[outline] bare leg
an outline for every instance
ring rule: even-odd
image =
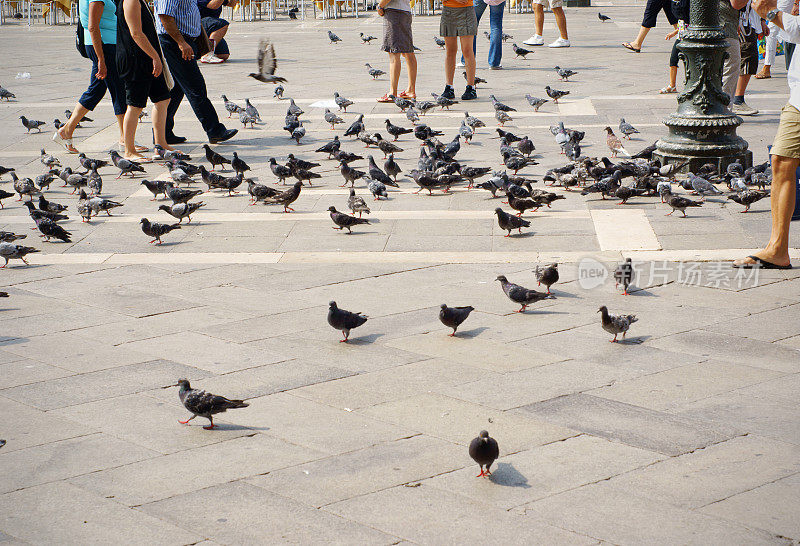
[[[397,90],[401,68],[400,53],[389,53],[389,71],[390,89],[389,94],[397,96],[399,91]]]
[[[650,30],[650,28],[641,26],[638,35],[634,41],[629,44],[636,49],[641,49],[643,43],[646,37]]]
[[[80,120],[90,111],[79,103],[76,103],[71,116],[58,131],[59,135],[64,139],[68,139],[72,138],[73,133]]]
[[[415,96],[416,94],[415,88],[417,73],[417,60],[415,55],[412,51],[411,53],[404,53],[403,56],[406,61],[406,65],[408,76],[408,85],[404,93]]]
[[[566,18],[562,7],[558,7],[552,9],[557,26],[559,30],[560,35],[564,40],[568,39]]]
[[[790,223],[795,204],[796,188],[795,173],[800,163],[800,159],[791,158],[773,155],[772,160],[773,179],[771,190],[772,231],[770,239],[765,248],[753,255],[777,265],[786,265],[790,263],[788,248]],[[738,265],[752,263],[752,259],[747,258],[733,262]]]
[[[543,32],[544,14],[544,9],[543,5],[539,4],[534,4],[533,7],[535,28],[535,32],[537,36],[542,36]]]
[[[120,115],[115,115],[118,124],[120,136],[120,140],[119,138],[120,143],[124,144],[124,114],[118,114]]]
[[[445,75],[446,83],[451,86],[453,85],[454,75],[458,46],[456,37],[444,37],[446,53],[445,62]],[[470,51],[471,49],[471,43],[470,45]]]
[[[745,93],[751,77],[751,75],[740,74],[738,80],[736,88],[736,93],[735,91],[736,96],[743,96]]]
[[[678,66],[670,66],[669,69],[669,81],[670,81],[669,85],[674,88],[676,87],[676,82],[678,70]]]
[[[167,115],[167,109],[169,102],[169,98],[153,105],[152,112],[152,123],[154,131],[155,143],[168,150],[174,149],[166,142],[165,130]]]
[[[135,135],[138,124],[138,117],[143,108],[139,108],[128,105],[124,116],[123,127],[124,141],[125,147],[124,154],[125,158],[141,158],[140,154],[136,151],[135,142]]]
[[[460,41],[461,49],[467,74],[467,84],[474,86],[474,82],[476,66],[475,54],[473,50],[474,36],[461,36]]]

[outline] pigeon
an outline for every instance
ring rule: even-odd
[[[693,175],[695,174],[690,172],[686,174],[693,190],[704,197],[707,195],[718,195],[723,192],[706,179],[699,176]]]
[[[69,219],[67,215],[49,211],[41,210],[37,210],[34,205],[32,201],[28,201],[23,204],[28,210],[30,215],[35,221],[43,218],[50,221],[55,223],[61,221]]]
[[[545,90],[548,96],[557,104],[559,99],[569,94],[569,91],[565,91],[553,89],[549,86],[545,86]]]
[[[13,168],[6,167],[0,166],[0,176],[4,175],[14,171],[16,170]]]
[[[408,99],[390,94],[389,97],[394,103],[397,106],[403,111],[413,106],[414,102]]]
[[[508,114],[503,111],[499,110],[495,110],[495,116],[501,126],[504,126],[505,123],[513,120]]]
[[[388,184],[393,186],[398,187],[396,183],[397,179],[397,175],[402,172],[402,171],[398,164],[394,160],[394,154],[390,154],[388,159],[384,163],[384,169],[385,173],[393,178],[394,184]],[[370,175],[371,177],[372,170],[370,170]]]
[[[443,135],[443,132],[434,130],[426,124],[420,124],[414,128],[414,136],[423,142],[435,136],[439,136]]]
[[[423,116],[427,114],[428,111],[436,107],[439,103],[432,101],[420,101],[415,104],[415,107],[421,112]]]
[[[186,161],[190,159],[190,155],[182,153],[178,150],[168,150],[157,144],[153,146],[154,148],[160,158],[170,162],[174,160],[179,161]],[[85,161],[81,161],[81,163],[87,170],[91,170],[91,163],[97,161],[88,159]],[[103,162],[102,164],[95,165],[98,169],[108,163]]]
[[[342,331],[344,338],[339,342],[348,342],[351,329],[361,326],[367,321],[368,317],[359,313],[355,313],[341,309],[339,309],[335,301],[329,302],[329,311],[327,317],[329,325],[338,330]]]
[[[338,124],[344,123],[344,120],[335,114],[330,111],[330,109],[326,108],[323,116],[326,123],[329,123],[331,126],[331,130],[335,130],[335,125]]]
[[[248,407],[248,403],[241,400],[231,400],[219,395],[215,395],[202,390],[192,388],[188,379],[180,379],[175,386],[179,387],[179,398],[186,409],[193,415],[184,421],[178,421],[182,424],[186,424],[197,416],[203,417],[208,419],[210,424],[202,428],[210,431],[218,426],[213,423],[213,415],[227,411],[229,409],[235,409]]]
[[[334,159],[339,162],[343,162],[349,164],[349,163],[363,159],[363,157],[356,154],[347,152],[343,150],[339,150],[339,151],[332,155]]]
[[[682,163],[673,163],[661,166],[659,169],[659,175],[664,177],[668,177],[674,180],[675,178],[675,174],[681,170],[684,167],[689,164],[688,160]],[[631,156],[634,158],[637,156]]]
[[[385,72],[379,69],[371,67],[370,63],[365,63],[365,67],[366,66],[368,70],[368,74],[373,77],[374,81],[375,80],[380,76],[386,74]]]
[[[479,433],[479,436],[473,439],[470,443],[468,448],[470,457],[480,466],[480,474],[475,477],[486,477],[491,476],[490,467],[499,456],[499,447],[497,441],[490,437],[488,432],[484,430]]]
[[[250,115],[247,112],[243,111],[239,113],[239,119],[245,129],[250,124],[250,128],[254,128],[256,122],[256,118]]]
[[[24,234],[20,235],[7,231],[0,231],[0,242],[12,242],[23,239],[27,238],[27,235]]]
[[[648,191],[644,188],[635,188],[627,186],[621,186],[616,189],[614,195],[621,200],[617,205],[622,205],[627,203],[628,199],[635,196],[640,196],[644,195]]]
[[[476,75],[474,77],[474,84],[476,88],[479,84],[485,83],[489,83],[488,82],[487,80]],[[467,73],[466,71],[462,71],[464,78],[468,83],[468,78]]]
[[[538,112],[540,107],[547,102],[550,102],[546,99],[531,96],[530,94],[526,94],[525,97],[530,105],[534,110],[536,112]]]
[[[121,171],[117,178],[120,178],[124,173],[133,176],[135,172],[145,172],[145,169],[137,162],[128,160],[124,158],[117,152],[112,150],[110,154],[113,164]]]
[[[504,139],[510,144],[522,140],[522,137],[517,136],[512,133],[499,128],[496,129],[499,136]]]
[[[43,217],[36,219],[34,216],[34,220],[40,232],[48,243],[52,237],[67,243],[71,242],[71,233],[66,230],[61,226],[57,224],[53,221]],[[36,212],[43,212],[41,211],[33,211]]]
[[[364,114],[360,114],[356,121],[351,124],[349,128],[345,131],[344,136],[356,136],[360,133],[365,131],[365,126],[363,122]]]
[[[163,194],[165,198],[167,197],[166,193],[167,189],[166,181],[156,180],[157,181],[142,180],[141,185],[144,185],[155,197],[150,201],[156,201],[159,194]]]
[[[459,135],[465,139],[465,144],[469,144],[474,135],[474,131],[471,127],[466,124],[466,120],[462,120],[461,125],[459,129]]]
[[[15,94],[14,94],[7,89],[1,86],[0,87],[0,99],[5,99],[9,103],[11,98],[16,98]],[[444,41],[441,42],[444,43]]]
[[[751,205],[756,202],[770,195],[769,192],[753,190],[745,190],[736,194],[728,196],[728,199],[745,206],[744,210],[739,212],[745,213],[748,212]]]
[[[142,232],[150,237],[153,237],[153,240],[149,242],[154,244],[157,240],[157,245],[162,245],[161,236],[162,236],[176,229],[180,229],[180,224],[168,224],[152,223],[146,218],[142,218],[140,221]]]
[[[474,184],[474,180],[481,177],[485,176],[491,172],[491,167],[477,167],[467,166],[461,168],[461,176],[469,181],[468,189],[472,188]]]
[[[357,218],[338,211],[333,205],[328,208],[332,220],[337,227],[332,227],[339,230],[348,229],[348,234],[352,234],[351,227],[360,224],[369,224],[369,219]],[[351,189],[351,199],[354,195],[354,190]],[[365,208],[366,204],[364,204]]]
[[[441,304],[441,308],[439,314],[439,320],[446,326],[453,329],[453,332],[448,336],[455,337],[457,329],[468,317],[474,308],[470,306],[456,307],[449,307],[445,304]]]
[[[419,115],[417,111],[412,106],[406,111],[406,115],[407,119],[415,125],[419,120]]]
[[[333,140],[327,143],[321,147],[315,150],[315,152],[323,153],[327,153],[329,155],[329,159],[331,158],[332,154],[338,151],[341,145],[338,135],[333,138]]]
[[[183,189],[175,187],[172,183],[168,182],[166,184],[166,195],[175,203],[186,203],[198,195],[202,194],[204,192],[198,189],[196,190]]]
[[[626,122],[624,118],[620,118],[619,127],[620,132],[626,137],[630,140],[632,134],[636,134],[640,132],[633,126],[630,123]]]
[[[383,139],[380,134],[376,133],[375,138],[378,142],[378,146],[380,150],[384,153],[384,159],[386,159],[389,153],[403,152],[403,149],[395,145],[391,142]]]
[[[492,94],[490,97],[495,110],[499,111],[508,112],[515,111],[517,110],[509,106],[508,106],[501,102]]]
[[[298,181],[293,186],[282,192],[264,199],[264,204],[273,204],[282,205],[284,208],[284,212],[295,211],[289,205],[296,201],[300,194],[302,185],[302,182]]]
[[[190,215],[205,205],[202,201],[201,202],[191,203],[178,203],[171,206],[165,205],[161,205],[157,208],[166,212],[177,219],[179,219],[179,224],[182,223],[183,218],[187,218],[189,224],[191,221]]]
[[[509,282],[504,275],[499,275],[496,280],[500,281],[503,291],[510,300],[521,305],[521,307],[517,312],[521,313],[525,311],[528,306],[539,301],[546,299],[555,299],[555,296],[522,287],[522,286]]]
[[[374,197],[374,200],[380,200],[380,196],[388,199],[388,196],[385,184],[370,178],[365,178],[367,181],[367,187]]]
[[[218,164],[222,166],[224,171],[224,164],[231,164],[231,160],[228,159],[211,149],[208,144],[204,144],[203,147],[205,151],[206,158],[212,166],[212,170],[214,170]]]
[[[260,122],[262,121],[258,111],[255,106],[250,103],[249,98],[245,98],[245,111],[250,117],[255,119]]]
[[[84,116],[78,121],[81,122],[85,122],[90,123],[94,121],[94,120],[85,116]],[[72,116],[72,111],[68,109],[67,108],[64,112],[67,119],[70,119]]]
[[[289,98],[290,103],[287,109],[287,115],[299,116],[305,113],[299,106],[297,106],[293,98]]]
[[[288,15],[290,19],[295,20],[297,19],[297,13],[299,12],[299,8],[298,7],[294,7],[288,10]]]
[[[237,152],[233,152],[233,158],[231,161],[231,165],[236,174],[243,174],[251,168],[245,162],[239,158]]]
[[[602,328],[606,331],[615,335],[611,342],[617,342],[617,336],[621,333],[624,341],[626,332],[628,331],[631,325],[639,319],[634,315],[610,315],[606,306],[601,306],[597,312],[602,313],[601,320]]]
[[[509,41],[507,40],[513,39],[513,36],[503,32],[501,35],[501,40],[504,42]]]
[[[531,140],[526,136],[517,142],[517,147],[519,152],[528,157],[535,151],[535,146]]]
[[[696,201],[677,195],[670,195],[665,202],[672,208],[672,212],[668,213],[667,216],[671,216],[676,210],[681,210],[685,219],[686,215],[685,210],[689,207],[701,207],[703,203],[700,201]]]
[[[517,197],[510,193],[511,185],[507,191],[508,203],[510,207],[518,212],[516,217],[520,217],[528,209],[537,209],[542,205],[531,199],[521,198]]]
[[[516,43],[512,43],[512,49],[516,56],[515,58],[521,57],[526,60],[526,55],[532,53],[533,51],[519,47]]]
[[[465,112],[465,117],[464,122],[470,127],[474,130],[481,127],[485,127],[485,123],[478,118],[470,115],[469,112]]]
[[[55,177],[52,171],[41,175],[38,175],[34,181],[39,190],[42,191],[45,189],[49,189],[51,184]]]
[[[498,218],[498,222],[500,229],[508,232],[505,237],[510,237],[512,229],[518,229],[520,235],[522,227],[530,227],[530,222],[513,215],[508,214],[498,207],[494,210]]]
[[[39,193],[33,181],[29,178],[19,179],[13,171],[11,174],[13,182],[13,190],[19,195],[19,199],[16,201],[22,201],[23,197],[27,195],[31,200],[34,194]]]
[[[280,101],[283,97],[283,94],[285,90],[283,86],[279,85],[275,87],[273,96],[274,98],[278,98]]]
[[[436,45],[443,49],[445,46],[445,40],[442,39],[436,36],[433,37],[433,38]]]
[[[279,190],[269,187],[265,185],[257,184],[251,179],[248,179],[248,193],[251,197],[251,201],[250,205],[253,205],[267,197],[270,197],[278,194]]]
[[[334,100],[340,110],[346,112],[346,108],[355,103],[342,96],[337,92],[334,92]]]
[[[348,206],[354,214],[358,212],[360,218],[363,213],[370,214],[370,210],[363,198],[355,195],[355,191],[354,188],[350,188],[350,192],[348,200]]]
[[[543,284],[547,287],[547,295],[551,294],[550,287],[559,280],[558,265],[557,263],[553,263],[541,270],[537,264],[535,271],[535,275],[539,286]]]
[[[0,189],[0,209],[4,208],[2,202],[2,200],[10,197],[13,197],[14,193],[13,193]]]
[[[327,33],[331,44],[342,41],[337,35],[332,32],[333,31],[328,30]]]
[[[562,82],[563,81],[569,81],[569,77],[570,77],[578,73],[568,69],[563,69],[559,66],[555,66],[554,69],[558,74]]]
[[[623,284],[623,295],[628,295],[628,287],[633,281],[635,271],[632,262],[631,258],[626,258],[624,263],[618,265],[614,272],[615,288],[618,288],[619,284]]]
[[[41,132],[40,126],[47,124],[43,121],[33,120],[29,119],[24,116],[20,116],[19,118],[22,122],[22,125],[26,128],[28,133],[33,129],[37,129],[37,132]]]
[[[386,128],[388,133],[394,136],[394,141],[396,141],[399,136],[406,134],[413,133],[415,129],[404,128],[399,126],[393,125],[388,118],[385,121]]]
[[[36,248],[13,244],[12,242],[4,242],[0,242],[0,255],[5,261],[4,265],[0,267],[1,268],[5,268],[11,259],[20,259],[27,265],[31,265],[25,260],[25,256],[30,253],[41,252]]]
[[[601,22],[605,22],[606,21],[611,20],[611,17],[601,14],[603,13],[598,12],[598,17]]]
[[[437,105],[439,105],[441,109],[447,108],[449,111],[449,107],[453,105],[458,103],[458,101],[439,95],[435,93],[430,93],[435,100]],[[418,108],[422,108],[419,106],[418,104]]]
[[[620,152],[626,155],[630,155],[624,148],[620,140],[614,133],[612,129],[608,125],[605,129],[607,133],[606,142],[608,146],[612,153],[612,157],[616,157]]]
[[[60,167],[62,166],[57,158],[51,155],[46,154],[45,150],[46,149],[42,148],[40,154],[40,162],[45,166],[49,168]]]
[[[368,44],[373,40],[378,39],[374,36],[368,35],[370,36],[365,36],[363,32],[360,32],[359,34],[363,44]]]
[[[237,114],[244,111],[244,109],[229,100],[225,95],[221,95],[222,100],[223,99],[225,108],[229,114],[229,119],[232,114]],[[254,74],[249,75],[254,77]]]

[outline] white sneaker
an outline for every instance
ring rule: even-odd
[[[463,62],[459,61],[456,63],[456,67],[459,68],[464,68],[465,66],[465,64]]]
[[[529,46],[539,46],[544,45],[544,41],[542,36],[536,35],[534,35],[527,40],[522,43]]]
[[[745,103],[737,104],[731,104],[731,111],[736,114],[744,116],[753,116],[758,114],[759,112],[758,110],[751,107]]]
[[[224,60],[218,57],[212,53],[209,53],[201,57],[200,61],[204,63],[212,64],[216,64],[224,62]]]
[[[557,40],[549,44],[548,43],[548,47],[553,48],[563,48],[570,47],[570,41],[566,39],[560,38],[557,39]]]

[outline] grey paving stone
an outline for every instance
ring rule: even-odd
[[[321,452],[291,444],[263,433],[252,433],[246,437],[237,438],[150,459],[140,462],[72,478],[70,483],[104,496],[113,495],[117,502],[130,506],[136,506],[179,495],[312,460],[323,456]],[[213,436],[214,431],[203,431]]]
[[[179,545],[198,542],[202,536],[136,510],[127,508],[110,499],[96,495],[64,482],[59,482],[29,488],[0,496],[0,525],[5,530],[33,544],[45,544],[49,543],[70,544],[106,543],[135,545],[144,543],[172,544]],[[34,519],[30,517],[32,513],[38,514]]]
[[[796,322],[796,318],[800,312],[800,305],[791,305],[782,308],[752,315],[738,319],[709,326],[704,329],[725,334],[731,333],[735,324],[736,330],[742,333],[745,337],[769,342],[800,334],[800,326]]]
[[[0,480],[0,491],[8,492],[41,484],[65,479],[150,458],[156,454],[155,452],[104,434],[90,434],[85,436],[52,442],[45,444],[0,454],[0,462],[6,470]]]
[[[3,448],[4,453],[61,440],[87,435],[97,431],[90,425],[75,422],[47,414],[40,410],[0,396],[0,412],[4,415],[9,416],[7,424],[0,434],[7,443]]]
[[[575,394],[560,397],[526,406],[520,410],[529,412],[539,418],[578,430],[656,452],[674,456],[729,439],[739,433],[729,427],[711,427],[700,421],[675,416],[584,394]]]
[[[340,518],[326,512],[314,509],[278,494],[238,481],[233,481],[146,505],[139,510],[184,527],[195,529],[203,535],[225,544],[304,543],[323,541],[329,544],[397,544],[397,538],[370,527]],[[185,510],[186,504],[192,506],[193,510]],[[221,498],[225,499],[224,503],[219,502]]]
[[[14,360],[6,363],[0,364],[0,389],[6,388],[58,378],[67,376],[72,374],[72,372],[33,360],[27,359],[14,355]]]

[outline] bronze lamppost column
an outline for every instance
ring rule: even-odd
[[[748,149],[748,143],[736,134],[736,129],[743,121],[728,109],[730,98],[722,89],[722,70],[725,57],[727,42],[719,20],[719,0],[691,0],[689,26],[680,34],[679,57],[683,62],[685,70],[685,88],[677,98],[678,110],[664,119],[670,134],[657,142],[654,156],[664,164],[690,161],[683,170],[696,170],[705,163],[713,163],[723,172],[729,163],[739,160],[746,168],[752,165],[752,154]]]

